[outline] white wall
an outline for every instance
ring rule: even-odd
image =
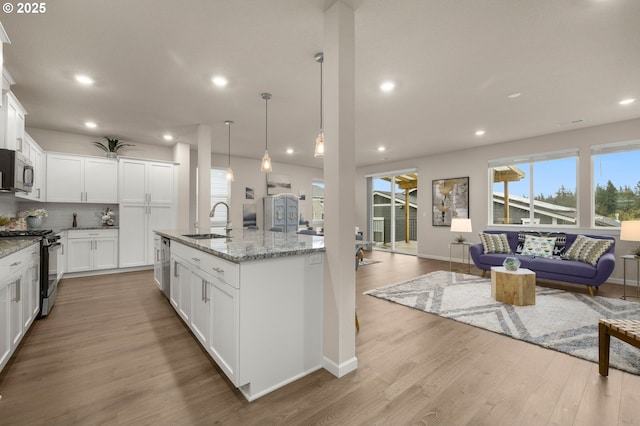
[[[266,195],[266,174],[260,171],[260,159],[252,159],[231,156],[231,166],[234,172],[235,181],[231,185],[231,218],[233,229],[242,229],[243,220],[243,204],[255,204],[257,212],[257,224],[260,229],[264,229],[263,222],[263,199]],[[323,169],[311,168],[279,163],[273,163],[273,173],[290,176],[292,186],[292,193],[298,195],[302,192],[306,195],[306,199],[299,201],[299,211],[305,219],[310,221],[312,216],[312,183],[314,178],[323,179]],[[197,154],[192,150],[191,161],[191,187],[190,205],[191,217],[190,222],[192,226],[195,221],[195,171]],[[227,156],[212,154],[212,167],[227,169]],[[246,187],[254,189],[254,199],[246,199]]]
[[[471,242],[480,242],[477,233],[489,227],[489,191],[488,164],[489,160],[525,154],[531,154],[548,152],[571,148],[579,148],[579,171],[578,186],[580,215],[578,228],[567,228],[562,230],[573,233],[590,233],[607,234],[618,237],[619,230],[590,229],[591,195],[592,184],[590,151],[592,145],[611,143],[640,139],[640,119],[580,129],[453,152],[392,163],[388,163],[359,169],[357,175],[357,217],[356,224],[366,230],[366,175],[404,169],[417,168],[419,185],[418,198],[418,256],[449,260],[449,243],[454,239],[448,227],[432,227],[431,196],[431,184],[434,179],[461,177],[470,176],[470,215],[474,232],[468,237]],[[622,242],[618,241],[616,245],[616,256],[628,253],[637,243]],[[622,281],[622,262],[618,259],[612,278],[616,281]]]

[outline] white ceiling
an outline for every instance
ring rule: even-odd
[[[269,151],[274,161],[321,167],[323,162],[312,155],[319,124],[319,67],[313,56],[323,48],[323,12],[333,0],[139,0],[135,1],[85,0],[48,1],[44,15],[0,14],[12,44],[5,46],[5,66],[17,83],[11,88],[28,111],[27,126],[89,135],[114,137],[128,141],[166,146],[162,133],[173,132],[177,141],[195,143],[195,126],[200,123],[212,125],[213,152],[227,154],[227,131],[224,120],[233,120],[231,154],[259,159],[264,151],[264,103],[259,93],[269,92]],[[362,166],[523,138],[640,117],[640,100],[629,106],[618,106],[619,100],[640,95],[640,0],[353,0],[346,3],[355,8],[356,42],[356,162]],[[97,84],[82,88],[72,77],[77,73],[91,74]],[[215,73],[227,76],[231,84],[220,90],[209,81]],[[377,88],[385,78],[396,81],[396,91],[384,94]],[[82,123],[91,119],[101,126],[89,131]],[[506,96],[516,91],[523,95],[512,100]],[[481,138],[473,135],[479,128],[487,131]],[[377,151],[379,144],[388,147],[384,154]],[[285,154],[287,147],[294,147],[295,155]]]

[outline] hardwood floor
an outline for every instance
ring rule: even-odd
[[[150,271],[63,280],[56,305],[48,318],[37,321],[0,377],[0,425],[82,425],[303,424],[380,425],[422,424],[607,425],[640,424],[640,378],[611,368],[608,380],[600,377],[596,364],[362,294],[366,290],[389,284],[432,271],[449,268],[449,263],[375,251],[365,255],[382,262],[362,267],[357,272],[357,305],[361,328],[357,336],[358,370],[338,380],[323,369],[248,404],[203,351],[154,284]],[[616,297],[622,292],[618,285],[607,284],[601,287],[600,295]],[[570,286],[572,290],[586,292],[583,286]]]

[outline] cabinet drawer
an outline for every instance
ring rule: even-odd
[[[118,229],[94,229],[92,230],[67,230],[67,238],[71,239],[78,238],[101,238],[118,237]]]
[[[197,249],[172,241],[171,244],[171,253],[184,259],[191,265],[220,280],[227,283],[237,289],[239,289],[240,278],[239,265],[225,260]]]

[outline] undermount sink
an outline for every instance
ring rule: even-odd
[[[227,235],[208,233],[202,233],[200,234],[184,234],[182,235],[189,238],[198,239],[206,239],[223,238],[227,238]]]

